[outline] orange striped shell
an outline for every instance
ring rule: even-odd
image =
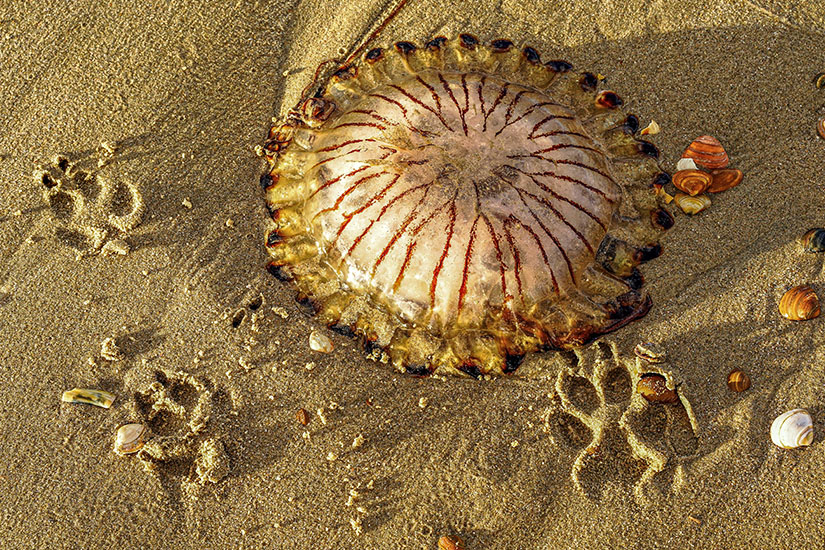
[[[695,139],[685,150],[682,156],[684,158],[692,158],[699,167],[709,170],[725,168],[729,162],[728,155],[717,138],[708,135],[704,135]]]
[[[786,318],[790,320],[809,320],[820,316],[820,303],[815,291],[809,285],[800,285],[792,288],[787,291],[780,300],[779,307],[780,313]]]

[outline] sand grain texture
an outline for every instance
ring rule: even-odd
[[[670,170],[691,138],[707,133],[720,138],[745,182],[715,197],[712,207],[695,218],[682,215],[664,241],[665,254],[643,268],[655,305],[647,316],[579,354],[533,355],[523,368],[535,376],[487,381],[412,378],[368,360],[353,341],[328,332],[336,348],[329,355],[309,351],[308,336],[319,327],[295,301],[292,289],[265,273],[264,208],[254,147],[262,142],[272,117],[291,108],[319,62],[352,49],[392,6],[384,2],[178,2],[151,9],[146,3],[37,0],[0,7],[0,371],[7,397],[0,419],[0,507],[3,547],[290,548],[434,548],[440,534],[459,533],[470,549],[619,548],[816,548],[823,544],[825,376],[822,318],[797,324],[781,318],[776,306],[785,289],[804,282],[824,294],[823,256],[803,253],[795,240],[809,228],[825,225],[825,144],[814,131],[825,97],[810,81],[825,68],[825,12],[819,3],[659,1],[527,5],[505,0],[499,6],[413,0],[385,30],[383,42],[468,31],[486,40],[504,36],[603,75],[645,123],[654,118],[663,129],[655,139]],[[630,392],[642,369],[633,359],[632,346],[645,339],[665,346],[669,360],[659,371],[678,384],[681,404],[656,408]],[[805,408],[814,416],[815,443],[805,450],[780,451],[768,439],[771,420],[791,408]],[[111,449],[118,425],[145,420],[155,436],[142,458],[117,456]],[[49,170],[92,205],[80,216],[66,197],[49,207],[33,172]],[[110,410],[60,403],[61,392],[74,387],[102,388],[119,396]],[[728,391],[725,377],[735,367],[747,371],[754,385],[741,395]],[[120,354],[101,353],[101,342],[113,337]],[[310,413],[307,427],[295,420],[301,407]]]

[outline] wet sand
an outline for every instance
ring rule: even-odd
[[[745,178],[740,186],[715,196],[711,208],[693,218],[676,211],[676,226],[663,238],[664,255],[642,268],[654,305],[647,316],[576,354],[534,354],[512,379],[413,378],[367,358],[356,342],[321,327],[295,299],[294,290],[266,273],[263,240],[266,213],[258,181],[263,165],[255,153],[271,122],[294,104],[320,61],[350,52],[394,5],[387,2],[186,2],[155,9],[128,3],[39,1],[0,8],[0,128],[0,369],[7,398],[0,416],[2,547],[13,548],[434,548],[440,534],[458,533],[469,549],[620,548],[815,548],[823,546],[825,395],[823,319],[793,323],[779,316],[776,305],[786,288],[805,282],[824,294],[823,255],[804,254],[795,240],[810,227],[825,226],[825,143],[814,132],[825,96],[811,81],[824,67],[825,9],[812,1],[790,8],[779,2],[634,2],[617,9],[594,3],[533,7],[506,0],[498,6],[412,0],[385,29],[378,43],[470,32],[485,40],[507,37],[604,76],[644,123],[657,120],[663,131],[654,138],[670,171],[690,139],[705,133],[718,137]],[[631,351],[642,340],[665,346],[670,360],[661,368],[678,384],[679,404],[652,407],[631,390],[642,369]],[[802,450],[778,450],[767,434],[774,417],[792,408],[806,408],[814,418],[815,442]],[[149,421],[156,442],[152,461],[112,453],[115,429],[127,421]],[[109,410],[60,402],[61,393],[74,387],[102,388],[118,396]],[[50,177],[71,182],[84,202],[46,201]],[[729,391],[724,380],[734,367],[747,371],[754,385],[741,395]],[[313,329],[328,334],[336,347],[330,355],[311,352],[307,340]],[[120,353],[101,352],[105,339],[112,337]],[[300,407],[310,412],[307,427],[294,416]]]

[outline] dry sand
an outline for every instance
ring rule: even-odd
[[[264,1],[151,3],[35,0],[0,7],[0,373],[5,397],[0,419],[0,546],[7,548],[434,548],[439,534],[459,533],[471,549],[613,548],[825,548],[825,428],[824,319],[795,324],[779,317],[776,305],[786,287],[805,282],[824,294],[823,255],[803,254],[794,240],[810,227],[825,225],[825,143],[813,131],[825,97],[810,81],[825,65],[822,3],[672,1],[500,3],[413,0],[386,29],[380,42],[470,31],[484,39],[508,37],[603,75],[645,121],[656,119],[664,130],[656,139],[669,169],[692,137],[709,132],[722,140],[746,180],[695,218],[679,214],[661,257],[643,269],[655,304],[648,316],[582,352],[579,359],[551,354],[532,356],[525,366],[541,376],[488,380],[412,378],[370,361],[352,340],[331,333],[336,350],[327,356],[309,351],[307,337],[318,326],[294,300],[293,291],[264,272],[264,210],[254,147],[263,141],[270,119],[293,105],[318,62],[352,49],[394,4],[381,1]],[[650,339],[666,347],[683,402],[670,408],[649,406],[629,392],[633,344]],[[767,432],[774,416],[797,406],[811,411],[817,436],[807,450],[785,451],[772,446]],[[153,463],[112,453],[113,434],[119,423],[151,417],[156,440]],[[54,177],[70,178],[86,194],[86,208],[72,219],[71,203],[45,204],[42,183],[31,176],[44,165]],[[110,410],[60,403],[62,390],[96,386],[119,396]],[[750,391],[734,395],[724,382],[733,367],[745,368],[754,381]],[[113,337],[122,357],[101,353],[101,343]],[[127,255],[94,253],[93,246],[106,243],[107,250],[130,247]],[[311,412],[306,428],[294,418],[299,407]],[[59,153],[70,164],[50,165]]]

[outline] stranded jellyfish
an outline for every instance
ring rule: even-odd
[[[533,48],[518,49],[508,40],[495,40],[488,47],[466,33],[451,41],[441,36],[420,47],[406,41],[368,51],[360,60],[340,67],[314,95],[306,94],[283,122],[273,126],[264,150],[269,167],[262,180],[271,219],[266,239],[272,273],[291,282],[323,322],[356,335],[385,351],[394,365],[416,374],[462,371],[472,375],[513,372],[528,352],[576,347],[645,315],[651,305],[637,265],[659,255],[658,236],[674,222],[670,214],[658,206],[656,189],[669,180],[659,167],[656,146],[635,137],[639,119],[621,112],[622,100],[614,91],[598,91],[600,78],[590,73],[574,73],[569,62],[543,61]]]

